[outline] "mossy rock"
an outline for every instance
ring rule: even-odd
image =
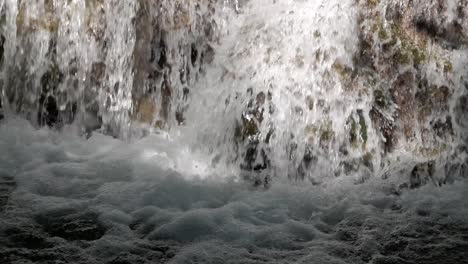
[[[416,154],[426,158],[434,158],[441,155],[449,149],[448,145],[443,143],[438,143],[440,144],[436,144],[436,146],[426,147],[421,147],[417,149],[417,153],[414,154]]]
[[[380,0],[366,0],[366,3],[368,7],[373,8],[377,6],[380,2]]]
[[[343,64],[336,61],[332,66],[333,69],[341,78],[346,79],[350,78],[352,74],[352,69],[349,67]]]
[[[316,137],[319,130],[317,126],[310,124],[306,126],[304,130],[304,133],[309,142],[312,142]]]
[[[380,40],[384,40],[384,41],[388,39],[389,39],[389,34],[383,23],[379,23],[381,24],[374,24],[378,27],[379,31],[378,29],[378,35],[380,39]]]
[[[368,152],[367,153],[363,155],[361,159],[363,164],[363,165],[372,170],[373,166],[373,157],[372,153]]]
[[[246,138],[257,135],[259,131],[258,127],[254,119],[252,117],[251,119],[243,118],[243,125],[242,134],[242,138]]]
[[[374,90],[374,104],[379,107],[382,108],[386,108],[384,107],[388,106],[388,101],[384,94],[385,93],[381,90]]]
[[[104,0],[86,0],[85,3],[86,7],[92,8],[96,8],[98,6],[103,4],[104,2]],[[51,2],[53,1],[49,0],[47,0]]]
[[[309,142],[312,142],[316,140],[314,139],[318,139],[320,144],[323,146],[331,142],[335,136],[335,132],[333,130],[331,121],[324,121],[319,124],[309,124],[305,127],[304,132],[305,135]]]
[[[411,47],[411,51],[413,58],[413,62],[416,67],[420,65],[427,60],[427,56],[425,50],[418,48],[420,47],[413,46]]]
[[[333,130],[331,121],[325,121],[320,127],[318,131],[320,140],[320,144],[322,145],[330,143],[333,139],[335,135],[335,133]]]
[[[265,107],[267,100],[271,100],[271,95],[264,92],[259,92],[255,97],[250,100],[247,106],[247,110],[242,113],[241,120],[241,124],[238,123],[236,129],[234,136],[238,142],[252,137],[260,135],[259,125],[263,122],[264,117],[264,113]],[[253,97],[253,89],[249,88],[247,92]],[[270,135],[267,135],[268,139],[271,137],[271,132]]]
[[[27,16],[27,9],[25,3],[20,3],[16,20],[17,29],[19,34],[25,33],[29,33],[34,32],[40,30],[44,30],[52,33],[58,31],[59,24],[59,20],[51,14],[50,10],[48,10],[50,6],[46,6],[46,11],[50,14],[40,17],[36,18],[32,18]]]
[[[393,57],[394,61],[399,65],[408,65],[412,63],[416,67],[420,66],[424,62],[429,58],[426,51],[427,45],[426,41],[423,39],[418,41],[411,39],[399,23],[391,23],[391,30],[392,38],[390,43],[395,47],[399,42],[400,44],[395,50]]]
[[[435,87],[430,91],[430,95],[435,105],[441,106],[445,106],[448,104],[448,100],[451,95],[451,93],[450,88],[449,88],[446,86],[443,86],[439,87]]]
[[[409,65],[411,61],[410,54],[405,49],[399,48],[398,48],[393,56],[393,58],[394,62],[398,65]]]
[[[156,104],[153,98],[149,96],[144,96],[139,102],[136,117],[137,115],[137,120],[143,123],[151,124],[152,123],[157,112],[157,109]]]
[[[448,60],[444,62],[443,69],[444,73],[452,73],[453,71],[453,64],[449,61]]]
[[[157,120],[154,125],[154,127],[161,130],[164,129],[165,125],[166,127],[166,122],[163,120]]]

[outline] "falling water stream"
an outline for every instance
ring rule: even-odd
[[[442,7],[434,1],[356,0],[156,0],[0,0],[0,263],[10,263],[416,263],[468,263],[468,148],[468,65],[468,20],[460,15],[467,11],[466,1],[448,0]]]

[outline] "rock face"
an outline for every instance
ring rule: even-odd
[[[361,1],[362,10],[360,26],[361,30],[360,42],[360,50],[356,57],[356,61],[359,71],[365,76],[365,69],[378,77],[378,86],[374,88],[368,87],[374,91],[375,102],[370,116],[385,140],[386,149],[390,150],[400,142],[417,142],[422,148],[414,150],[418,155],[433,156],[444,150],[444,145],[452,144],[454,134],[450,104],[455,95],[463,91],[462,84],[464,76],[463,69],[453,69],[457,59],[465,60],[466,58],[457,58],[459,51],[466,51],[466,42],[462,41],[463,33],[457,41],[451,37],[464,22],[460,16],[448,17],[452,11],[440,1],[414,1],[404,6],[388,1],[373,2]],[[460,0],[455,11],[461,14],[466,7]],[[387,111],[386,117],[381,113]]]
[[[456,151],[458,145],[467,144],[462,140],[467,131],[459,129],[460,123],[455,117],[465,110],[453,109],[453,104],[467,93],[464,83],[467,77],[466,64],[468,51],[466,11],[468,11],[466,1],[410,1],[406,4],[402,5],[393,1],[359,1],[360,11],[359,27],[360,31],[359,51],[355,55],[354,66],[356,73],[354,78],[374,78],[372,86],[365,87],[374,97],[369,116],[372,121],[372,126],[380,136],[382,147],[389,157],[395,149],[409,152],[413,155],[429,162],[415,167],[410,176],[411,185],[415,187],[433,176],[434,171],[445,163],[446,157]],[[453,177],[447,173],[444,177]]]
[[[331,163],[325,166],[335,167],[334,175],[368,174],[382,170],[396,158],[397,152],[407,153],[421,162],[409,164],[407,179],[408,185],[415,188],[429,182],[436,184],[444,183],[449,178],[464,176],[460,170],[449,171],[443,168],[450,157],[463,156],[458,149],[466,144],[466,122],[462,116],[468,113],[462,105],[468,91],[466,87],[468,54],[467,21],[468,8],[466,1],[409,1],[404,4],[394,1],[379,0],[375,1],[362,0],[356,2],[357,16],[358,48],[354,53],[352,63],[345,63],[337,59],[323,73],[325,82],[332,83],[336,81],[333,76],[338,77],[338,86],[342,87],[340,93],[355,99],[357,107],[350,112],[345,125],[337,125],[337,120],[329,119],[332,113],[339,110],[331,99],[301,95],[300,90],[294,94],[305,99],[304,108],[301,104],[290,111],[291,119],[296,115],[303,117],[309,115],[307,111],[322,112],[321,122],[313,121],[305,124],[305,135],[293,130],[287,152],[292,162],[296,164],[289,176],[295,179],[306,179],[308,172],[319,166],[330,154],[338,152],[337,158],[341,160],[336,166]],[[251,104],[247,104],[234,138],[242,139],[247,149],[243,164],[254,161],[270,160],[268,153],[264,159],[261,155],[269,148],[268,143],[259,145],[257,138],[265,139],[265,135],[279,136],[281,124],[274,124],[271,132],[271,126],[262,126],[262,120],[269,120],[269,113],[262,111],[260,123]],[[332,56],[320,48],[313,59],[298,56],[297,71],[319,62],[326,65]],[[265,169],[270,165],[265,166],[245,166],[246,170]],[[457,168],[466,167],[464,159],[457,159]],[[313,36],[319,41],[324,33],[316,30]],[[309,142],[304,141],[304,136],[309,138]]]
[[[208,43],[215,41],[216,22],[212,18],[216,9],[214,3],[201,1],[190,2],[182,1],[168,2],[164,4],[147,1],[140,1],[140,8],[136,17],[136,43],[134,53],[135,77],[133,87],[133,99],[134,103],[133,116],[141,122],[146,123],[161,129],[169,126],[184,124],[184,115],[190,99],[190,90],[203,71],[203,66],[211,61],[213,56],[213,50]]]
[[[161,129],[184,123],[184,115],[190,100],[190,90],[203,72],[204,66],[213,60],[213,49],[209,43],[216,42],[216,22],[213,16],[217,9],[214,1],[157,1],[137,0],[124,3],[116,1],[112,3],[99,0],[91,0],[78,3],[55,3],[51,0],[30,5],[23,1],[9,3],[3,7],[0,53],[2,60],[2,70],[7,77],[0,88],[2,100],[12,106],[12,110],[23,115],[39,126],[60,127],[64,124],[76,121],[84,124],[89,115],[100,121],[103,132],[124,138],[128,126],[133,122],[146,123]]]

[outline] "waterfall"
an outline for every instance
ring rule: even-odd
[[[280,177],[320,184],[326,179],[342,175],[352,175],[358,183],[374,176],[382,177],[402,164],[417,171],[418,166],[434,167],[443,183],[452,173],[452,158],[462,152],[467,139],[463,103],[466,98],[466,40],[452,35],[467,25],[457,15],[457,5],[439,6],[434,2],[417,1],[407,8],[397,1],[273,1],[269,0],[253,1],[103,1],[7,0],[2,2],[2,49],[1,88],[3,111],[8,115],[21,115],[37,126],[61,127],[73,123],[87,136],[95,130],[126,140],[131,140],[147,134],[165,132],[174,135],[194,149],[204,151],[213,157],[213,164],[231,164],[246,172],[245,177],[261,182]],[[422,18],[424,12],[432,12],[433,20]]]
[[[163,263],[317,263],[321,264],[448,263],[467,263],[468,193],[468,0],[0,0],[0,263],[84,263],[88,264]]]

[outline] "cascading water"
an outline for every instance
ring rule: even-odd
[[[468,108],[468,9],[466,0],[429,1],[363,0],[172,0],[107,0],[0,0],[1,18],[0,139],[0,261],[8,263],[335,263],[468,263],[466,234],[468,226],[466,177],[468,173]]]

